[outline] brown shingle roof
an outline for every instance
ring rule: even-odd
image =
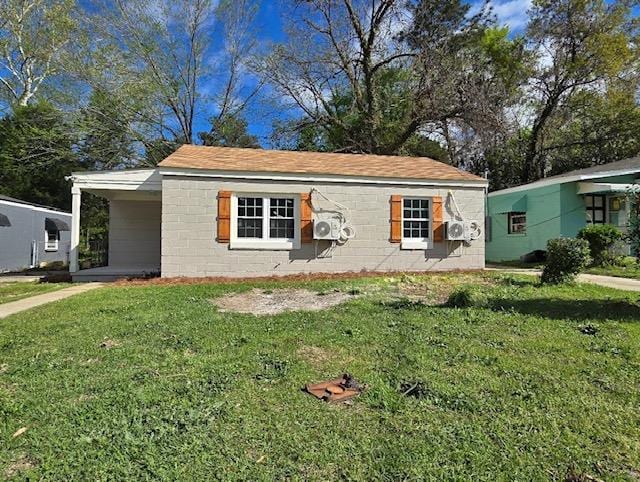
[[[336,175],[348,176],[460,181],[484,181],[484,179],[469,173],[426,157],[412,157],[290,151],[184,145],[159,164],[160,167],[233,171],[281,173]]]

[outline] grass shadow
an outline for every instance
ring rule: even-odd
[[[548,298],[533,298],[520,300],[509,298],[494,298],[489,301],[489,308],[495,311],[513,311],[522,314],[560,320],[611,320],[629,322],[640,322],[640,302],[634,302],[630,300],[596,300]]]

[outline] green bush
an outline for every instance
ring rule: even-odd
[[[547,262],[543,270],[541,281],[546,284],[556,284],[573,281],[578,273],[589,265],[591,260],[589,254],[589,245],[587,241],[583,239],[563,238],[556,238],[548,241],[547,246]]]
[[[482,307],[487,305],[487,296],[478,287],[470,286],[462,286],[455,289],[449,296],[446,305],[450,307],[460,308],[477,307]]]
[[[640,190],[637,189],[629,193],[630,203],[630,210],[629,215],[627,239],[630,244],[632,254],[635,255],[637,261],[640,265]]]
[[[614,258],[610,250],[616,242],[622,239],[623,235],[619,229],[612,225],[608,224],[590,225],[580,230],[577,237],[586,240],[589,244],[590,255],[594,265],[599,266],[610,263]]]

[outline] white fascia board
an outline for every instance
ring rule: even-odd
[[[207,177],[229,179],[252,180],[282,181],[328,183],[342,183],[365,184],[421,186],[427,187],[431,186],[446,187],[466,187],[485,188],[489,182],[485,180],[459,180],[455,181],[439,180],[426,180],[400,178],[363,177],[334,175],[282,173],[274,173],[243,171],[225,171],[194,169],[170,168],[161,168],[159,172],[163,176]]]
[[[620,176],[632,174],[640,173],[640,169],[634,169],[613,171],[603,171],[598,173],[588,174],[569,176],[558,178],[543,179],[535,182],[501,190],[492,192],[488,194],[488,197],[493,197],[499,195],[507,194],[524,191],[537,188],[566,183],[583,181],[600,178]]]
[[[583,182],[579,182],[578,187],[577,194],[605,193],[609,192],[618,193],[630,191],[634,188],[635,185],[626,183],[625,184],[619,183],[601,183]]]
[[[139,169],[141,170],[118,171],[77,172],[68,177],[73,181],[73,189],[93,189],[116,190],[143,190],[160,191],[162,183],[160,175],[157,169]]]
[[[152,176],[158,172],[158,168],[146,168],[144,169],[116,170],[88,171],[78,171],[72,172],[69,178],[73,179],[113,177],[138,178],[147,178]]]
[[[71,213],[56,210],[22,203],[5,200],[0,200],[0,204],[11,206],[18,207],[31,210],[44,212],[58,215],[63,216],[71,216]]]

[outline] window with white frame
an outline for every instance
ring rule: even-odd
[[[402,235],[402,243],[407,247],[411,247],[415,245],[415,247],[424,248],[428,247],[431,230],[430,201],[428,198],[403,198]]]
[[[237,194],[232,199],[232,229],[231,248],[260,249],[292,249],[298,247],[300,242],[299,229],[299,196],[289,195],[277,195],[267,196],[243,194]]]
[[[527,223],[526,212],[509,212],[508,215],[508,234],[526,234]]]
[[[57,251],[58,249],[60,236],[58,230],[52,231],[54,230],[45,230],[45,251]]]

